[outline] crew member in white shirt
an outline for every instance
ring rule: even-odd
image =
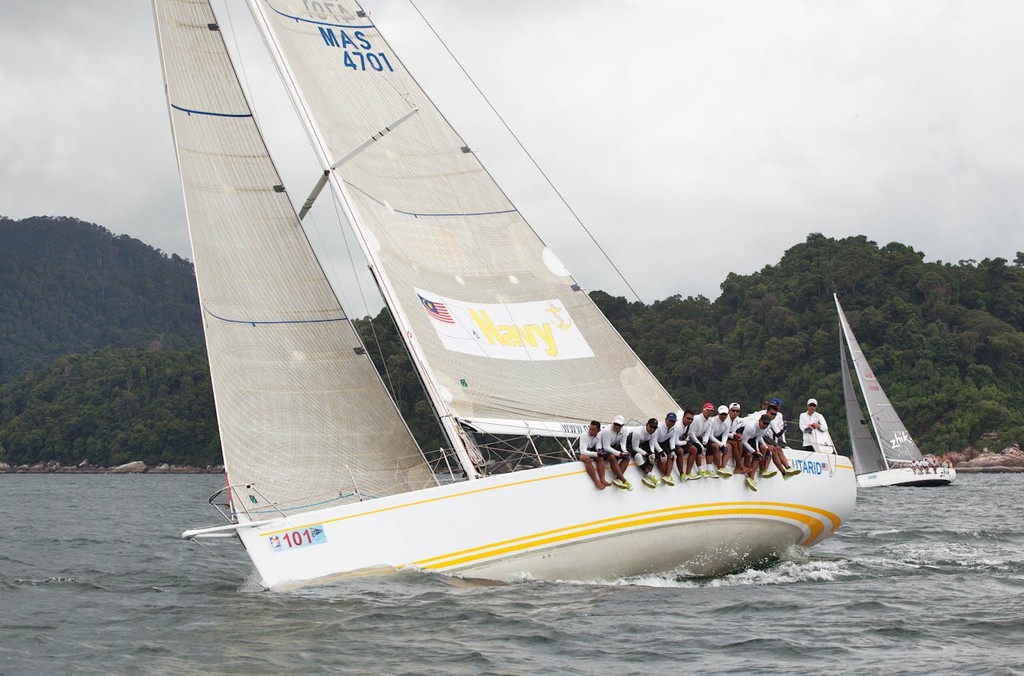
[[[676,424],[677,439],[676,460],[677,468],[679,472],[681,481],[689,478],[688,472],[686,466],[686,460],[688,456],[689,442],[689,432],[694,420],[694,412],[688,409],[684,411],[682,418]]]
[[[799,425],[803,435],[803,450],[811,451],[815,450],[816,431],[828,432],[828,426],[824,416],[817,411],[818,401],[811,397],[807,402],[807,410],[800,415],[799,420]]]
[[[708,470],[706,466],[711,465],[712,454],[708,447],[708,442],[711,430],[711,420],[715,413],[715,406],[710,402],[706,402],[702,408],[701,414],[695,417],[690,427],[687,448],[687,468],[686,479],[700,479],[708,477],[719,478],[718,474]],[[696,463],[698,470],[696,475],[689,474]],[[706,464],[702,467],[702,462],[707,458]]]
[[[678,444],[677,414],[670,411],[659,425],[651,441],[651,448],[656,465],[663,475],[661,481],[667,485],[672,486],[676,485],[672,476],[674,461]]]
[[[577,449],[580,459],[583,463],[588,474],[598,489],[602,490],[612,484],[605,479],[605,459],[599,455],[598,436],[600,432],[600,421],[591,421],[587,431],[581,434],[577,442]]]
[[[598,436],[598,450],[599,456],[605,458],[616,477],[611,483],[617,487],[627,490],[632,490],[631,484],[625,479],[624,470],[629,464],[629,456],[626,445],[626,439],[623,429],[625,420],[621,415],[617,415],[610,426],[601,430]]]
[[[744,420],[740,415],[741,408],[738,403],[734,402],[729,405],[727,421],[729,427],[727,435],[727,452],[731,453],[734,463],[734,467],[738,470],[742,465],[742,445],[741,443]]]
[[[764,457],[768,450],[763,438],[771,422],[771,416],[764,414],[755,419],[751,416],[747,418],[741,432],[741,444],[743,456],[743,466],[736,472],[740,474],[746,474],[746,482],[749,488],[754,491],[758,490],[756,479]]]
[[[777,399],[771,399],[765,413],[772,419],[763,441],[768,450],[762,466],[761,477],[766,478],[774,477],[778,472],[782,472],[784,479],[788,479],[801,473],[801,470],[790,467],[789,462],[784,450],[786,425],[782,418],[780,410],[781,402]],[[774,463],[778,471],[770,469],[770,463]]]
[[[716,473],[722,478],[729,478],[733,475],[727,468],[729,453],[727,445],[727,438],[730,425],[728,419],[729,408],[722,404],[717,410],[717,416],[711,420],[708,448],[712,448],[712,457]]]
[[[651,448],[651,441],[658,427],[658,421],[654,418],[650,418],[644,427],[631,428],[627,435],[627,444],[638,468],[643,475],[642,483],[652,489],[657,487],[658,482],[651,472],[654,468],[654,454]]]

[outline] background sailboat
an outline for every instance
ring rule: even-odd
[[[859,487],[894,485],[913,485],[917,486],[946,485],[955,480],[955,469],[940,467],[929,473],[916,471],[911,465],[924,457],[878,382],[851,329],[837,296],[834,295],[840,326],[840,351],[845,409],[857,478]],[[846,354],[848,348],[850,353],[860,388],[867,406],[875,437],[864,420],[851,377]]]
[[[592,418],[644,420],[679,408],[518,212],[419,87],[356,3],[252,0],[249,5],[325,169],[307,204],[327,185],[338,200],[404,339],[466,481],[438,487],[323,275],[287,196],[252,117],[208,2],[154,0],[158,35],[195,259],[229,486],[226,525],[184,533],[188,538],[237,534],[268,588],[347,574],[414,567],[501,579],[518,577],[596,579],[685,567],[704,574],[730,570],[827,537],[853,507],[852,466],[825,462],[824,454],[793,452],[806,472],[792,481],[766,482],[754,502],[738,481],[644,492],[596,491],[575,462],[489,477],[482,437],[511,434],[567,442]]]

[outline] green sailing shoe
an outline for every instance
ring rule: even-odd
[[[724,479],[728,479],[732,477],[733,473],[728,470],[723,468],[716,471],[720,478]]]
[[[648,474],[642,478],[642,483],[646,486],[653,489],[657,487],[658,483],[656,479],[652,475]]]
[[[772,470],[768,471],[762,471],[760,475],[761,475],[762,478],[767,478],[765,479],[771,478],[778,474],[779,473],[775,470]]]
[[[667,475],[662,477],[661,482],[669,486],[675,486],[675,482],[673,478]]]
[[[755,481],[752,477],[748,476],[746,479],[746,483],[750,490],[757,492],[758,488]]]
[[[783,474],[783,479],[788,479],[801,473],[802,471],[796,468],[787,468]]]

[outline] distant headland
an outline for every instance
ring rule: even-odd
[[[56,461],[39,462],[31,465],[26,464],[14,466],[4,463],[0,463],[0,473],[49,474],[142,474],[216,474],[225,472],[223,465],[199,467],[183,465],[173,465],[165,463],[154,465],[148,465],[142,461],[134,461],[111,467],[106,467],[91,465],[86,459],[76,465],[64,465]]]

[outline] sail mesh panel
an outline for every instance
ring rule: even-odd
[[[390,494],[426,487],[436,483],[367,356],[354,353],[359,342],[309,246],[286,193],[274,191],[280,182],[229,61],[221,33],[209,27],[216,22],[208,1],[154,0],[173,133],[185,199],[226,470],[230,484],[254,486],[244,493],[247,509],[254,515],[300,512],[340,501]]]
[[[875,377],[872,370],[855,337],[836,296],[835,300],[842,330],[852,357],[853,369],[857,376],[875,434],[882,452],[889,463],[917,460],[923,457],[916,444]],[[863,473],[858,466],[858,472]]]
[[[459,419],[608,420],[618,413],[640,421],[679,408],[583,291],[573,290],[574,281],[523,218],[423,92],[369,20],[359,16],[355,2],[308,3],[301,0],[255,0],[263,7],[274,37],[306,103],[331,162],[343,156],[416,106],[419,111],[339,169],[358,221],[354,225],[378,265],[378,272],[394,287],[399,314],[430,365],[426,375],[439,385],[446,405]],[[466,321],[470,311],[487,307],[491,319],[505,307],[512,317],[527,303],[545,303],[560,317],[544,328],[543,310],[525,314],[529,319],[494,321],[492,326]],[[470,354],[447,347],[437,331],[464,331],[463,342],[474,343],[482,354]],[[422,297],[462,311],[452,327],[425,309]],[[585,341],[584,357],[551,358],[570,343],[571,332]],[[539,342],[541,329],[547,331],[547,352],[526,350],[527,341]]]

